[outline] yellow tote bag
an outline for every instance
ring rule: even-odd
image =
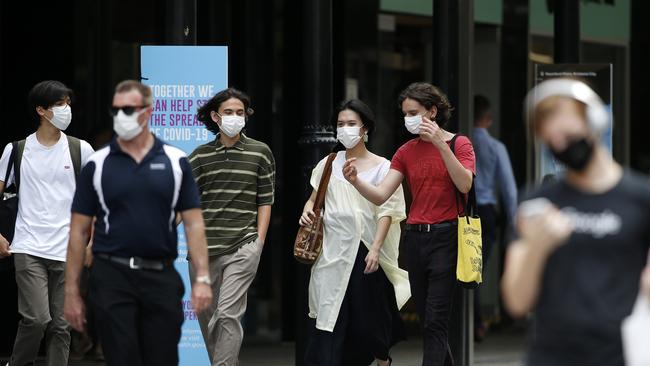
[[[457,279],[463,287],[472,288],[476,288],[482,281],[483,260],[482,259],[482,237],[481,222],[478,213],[474,181],[465,201],[465,197],[456,189],[457,206],[460,200],[465,210],[461,214],[459,209],[458,224],[458,244],[457,267]],[[454,147],[457,134],[452,140],[450,144],[451,149],[455,154]]]
[[[478,286],[482,281],[482,267],[483,269],[482,256],[481,222],[479,216],[473,216],[467,215],[458,217],[458,246],[457,269],[457,278],[464,286],[472,288]]]

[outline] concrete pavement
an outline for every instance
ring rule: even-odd
[[[475,346],[474,366],[523,366],[525,337],[521,332],[489,334],[484,342]],[[242,348],[241,357],[241,366],[294,366],[294,349],[293,344],[280,344],[275,346],[261,345],[250,345]],[[421,339],[413,339],[397,345],[392,351],[393,365],[398,366],[421,366]]]
[[[521,331],[504,331],[497,333],[490,333],[484,342],[475,346],[474,366],[523,366],[525,337]],[[241,356],[241,366],[294,366],[294,343],[260,343],[258,344],[246,344],[242,347]],[[393,364],[397,366],[421,366],[421,339],[411,339],[398,345],[392,351]],[[87,361],[70,361],[69,366],[103,366],[104,362]],[[8,360],[0,358],[0,365],[4,365]],[[45,365],[41,359],[35,366]]]

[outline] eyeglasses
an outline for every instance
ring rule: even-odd
[[[135,112],[139,109],[144,108],[149,106],[147,105],[141,105],[139,106],[127,106],[119,107],[113,106],[109,107],[109,114],[112,116],[116,116],[119,112],[121,110],[128,116],[132,115]]]

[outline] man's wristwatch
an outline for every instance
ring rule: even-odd
[[[196,277],[195,282],[198,283],[206,284],[206,285],[210,286],[212,283],[209,276],[207,275],[203,275],[205,276],[200,276]]]

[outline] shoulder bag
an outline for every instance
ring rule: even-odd
[[[324,206],[324,202],[327,189],[331,175],[332,167],[332,163],[337,154],[331,153],[328,158],[322,174],[313,209],[315,216],[310,226],[301,226],[297,234],[294,245],[294,256],[298,262],[311,265],[316,261],[322,251],[323,241],[323,233],[322,210]]]

